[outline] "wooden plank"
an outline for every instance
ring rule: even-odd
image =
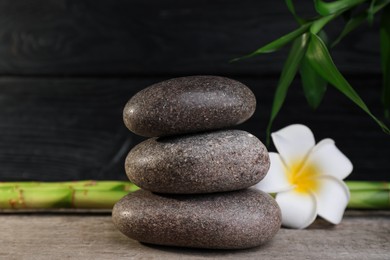
[[[324,259],[388,259],[390,252],[389,244],[390,240],[390,211],[347,211],[341,224],[334,226],[318,220],[306,230],[281,229],[271,242],[256,248],[245,250],[209,250],[177,248],[142,244],[126,237],[116,230],[109,215],[94,215],[30,214],[6,214],[0,215],[0,228],[2,236],[2,243],[0,243],[0,258],[5,259],[134,259],[239,259]]]
[[[135,135],[131,135],[122,122],[122,109],[129,98],[146,85],[150,84],[153,80],[123,80],[109,79],[105,80],[95,79],[50,79],[44,80],[29,78],[31,79],[0,79],[0,139],[1,147],[0,164],[2,169],[1,180],[23,180],[38,179],[51,181],[69,179],[110,179],[125,178],[122,165],[125,156],[130,147],[140,140]]]
[[[110,1],[100,0],[90,1],[86,0],[72,1],[54,0],[24,1],[2,0],[0,7],[0,75],[122,75],[207,74],[262,75],[270,73],[279,73],[287,52],[277,53],[235,64],[228,64],[229,59],[246,54],[292,30],[297,26],[283,1],[230,0],[220,1],[194,0],[181,1],[169,0],[124,0]],[[380,72],[378,25],[377,21],[372,28],[367,25],[353,33],[334,50],[336,64],[346,73],[361,73]],[[312,1],[301,1],[298,6],[298,12],[304,17],[313,17],[315,13],[312,6]],[[340,32],[343,24],[341,20],[337,20],[335,26],[328,30],[330,40]]]
[[[59,181],[81,179],[126,179],[123,167],[124,157],[131,148],[143,139],[129,132],[122,123],[122,110],[127,100],[140,89],[166,78],[129,78],[125,79],[83,78],[66,79],[62,78],[0,78],[0,181],[17,181],[26,180]],[[390,147],[390,140],[370,118],[339,93],[330,88],[319,110],[315,112],[308,107],[300,89],[299,82],[295,82],[288,95],[287,101],[275,123],[274,131],[291,123],[304,123],[314,130],[317,141],[329,137],[335,139],[337,145],[352,161],[354,165],[353,179],[389,180],[390,165],[387,158]],[[265,131],[274,91],[277,80],[271,77],[256,78],[240,77],[236,79],[248,84],[257,97],[258,107],[252,119],[237,128],[247,130],[265,141]],[[380,88],[380,78],[374,75],[368,78],[350,77],[352,82],[374,113],[378,115],[382,112],[379,100]],[[270,151],[276,150],[271,146]]]

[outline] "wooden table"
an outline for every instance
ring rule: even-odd
[[[207,258],[236,259],[240,258],[253,259],[370,259],[390,259],[390,211],[347,211],[342,223],[336,226],[331,225],[319,219],[306,230],[281,229],[272,241],[260,247],[251,249],[234,251],[228,250],[208,250],[177,248],[147,245],[139,243],[126,237],[116,230],[112,223],[110,213],[55,212],[49,213],[0,213],[0,230],[1,234],[0,251],[0,259],[200,259]]]

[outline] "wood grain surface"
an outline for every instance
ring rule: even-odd
[[[44,78],[21,78],[9,77],[0,79],[0,181],[24,180],[59,181],[81,179],[126,179],[123,165],[125,156],[132,147],[143,139],[129,132],[122,122],[122,110],[126,102],[134,93],[151,84],[169,78],[168,77],[128,78]],[[350,178],[355,179],[388,180],[390,169],[388,158],[390,147],[390,140],[371,119],[336,90],[330,87],[320,108],[315,112],[308,107],[301,90],[298,79],[291,88],[285,105],[276,121],[273,129],[277,130],[289,124],[298,123],[307,124],[313,131],[317,141],[328,137],[334,139],[338,147],[350,158],[354,165],[354,171]],[[251,132],[264,142],[266,125],[268,121],[274,91],[277,80],[273,77],[234,77],[250,87],[257,97],[257,109],[253,117],[242,125],[235,127]],[[382,111],[379,102],[379,94],[380,76],[360,77],[356,76],[348,77],[375,114],[380,115]],[[269,151],[276,151],[272,146]]]
[[[115,229],[110,215],[48,214],[0,214],[0,227],[2,238],[0,245],[0,258],[12,260],[35,259],[151,259],[272,259],[276,260],[297,259],[360,259],[381,260],[388,259],[390,254],[389,244],[390,240],[390,211],[347,211],[343,221],[337,226],[330,225],[320,219],[313,223],[308,229],[302,230],[281,229],[271,242],[256,248],[245,250],[207,250],[166,247],[143,244],[128,238]]]
[[[0,75],[153,75],[204,74],[261,75],[279,72],[286,55],[286,50],[235,64],[228,64],[230,59],[246,54],[294,29],[297,25],[288,11],[283,1],[229,0],[189,0],[185,1],[169,0],[118,0],[114,1],[96,0],[48,0],[24,1],[2,0],[0,6]],[[378,21],[371,27],[367,25],[349,35],[333,52],[337,64],[345,73],[380,73]],[[312,0],[304,0],[297,4],[298,13],[307,19],[315,16]],[[343,22],[340,18],[327,31],[330,39],[334,39],[342,31]]]

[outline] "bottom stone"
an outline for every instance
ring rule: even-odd
[[[113,221],[116,227],[124,234],[131,238],[142,242],[161,245],[217,249],[240,249],[258,246],[271,239],[281,227],[281,212],[275,200],[266,193],[253,189],[246,189],[232,192],[192,195],[179,195],[157,194],[143,190],[139,190],[126,196],[116,203],[113,210]]]

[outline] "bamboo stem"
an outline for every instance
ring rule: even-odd
[[[347,186],[348,186],[351,191],[354,190],[390,190],[390,184],[389,182],[369,181],[346,181]]]
[[[347,207],[350,209],[390,209],[390,185],[388,182],[384,182],[356,181],[345,181],[350,190],[351,196],[350,200]]]
[[[103,209],[111,209],[118,200],[129,193],[140,188],[128,181],[73,181],[71,182],[0,182],[0,209],[41,209],[64,208]],[[390,184],[385,182],[353,181],[345,181],[350,190],[351,196],[348,206],[349,209],[390,209]]]
[[[0,209],[34,209],[57,208],[83,208],[106,209],[112,208],[115,203],[125,195],[138,189],[136,185],[126,181],[76,181],[72,182],[6,182],[0,183]]]

